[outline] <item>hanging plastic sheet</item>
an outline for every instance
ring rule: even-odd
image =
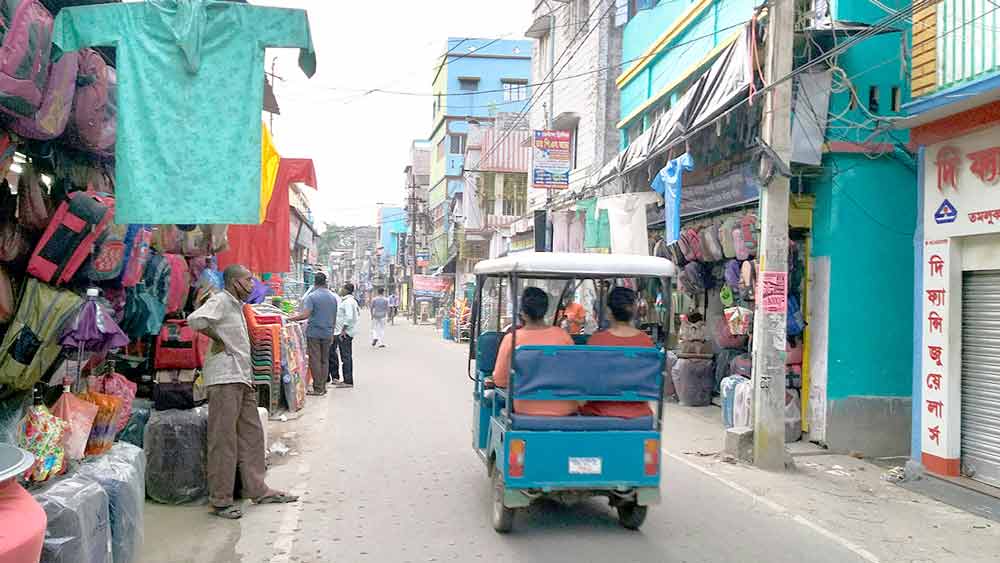
[[[646,204],[657,200],[657,196],[653,192],[631,194],[599,199],[597,205],[598,210],[607,210],[610,232],[610,244],[611,252],[617,254],[648,255],[647,228],[645,209]]]

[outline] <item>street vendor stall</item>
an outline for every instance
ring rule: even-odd
[[[311,161],[281,160],[260,121],[264,47],[300,47],[302,68],[310,77],[316,69],[306,12],[233,3],[183,2],[176,0],[69,7],[82,1],[46,0],[55,17],[37,0],[24,0],[0,5],[0,20],[29,23],[31,36],[16,26],[0,28],[0,47],[22,58],[8,67],[30,69],[31,76],[10,76],[0,67],[0,333],[0,451],[26,451],[31,463],[9,475],[0,471],[0,561],[130,562],[138,560],[143,538],[143,508],[147,494],[188,476],[196,487],[205,483],[204,464],[162,464],[164,459],[204,458],[204,445],[195,432],[161,432],[165,416],[198,422],[206,398],[200,374],[209,350],[207,340],[187,326],[186,316],[223,285],[219,256],[230,249],[229,225],[266,223],[260,229],[288,223],[287,185],[292,182],[316,183]],[[302,409],[301,379],[306,376],[302,331],[278,312],[275,353],[262,368],[268,375],[267,414]],[[255,303],[265,301],[270,287],[260,281]],[[246,241],[237,230],[237,249]],[[202,44],[202,35],[220,39]],[[261,167],[246,166],[260,157]]]

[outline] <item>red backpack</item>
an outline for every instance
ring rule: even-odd
[[[210,343],[208,337],[195,331],[189,327],[185,320],[166,320],[156,340],[154,366],[156,370],[175,369],[198,369],[204,366],[205,357]]]
[[[45,92],[40,107],[33,115],[17,117],[10,125],[12,130],[24,137],[43,141],[57,138],[65,131],[69,118],[75,91],[79,64],[78,53],[64,53],[59,61],[50,66]]]
[[[130,225],[126,239],[126,251],[125,264],[122,274],[121,283],[123,287],[133,287],[141,281],[150,255],[150,246],[152,238],[152,231],[144,225]]]
[[[164,258],[169,265],[171,271],[167,294],[166,309],[167,314],[173,313],[181,311],[186,303],[189,293],[191,283],[189,269],[187,262],[183,256],[176,254],[165,254]]]
[[[679,241],[680,248],[685,258],[690,262],[699,261],[703,259],[703,254],[700,235],[696,229],[687,229],[681,233]]]
[[[53,17],[38,0],[3,0],[0,4],[0,23],[2,27],[2,42],[0,46],[0,110],[12,115],[29,117],[34,116],[42,104],[44,91],[49,77],[50,56],[52,45]]]
[[[74,139],[84,148],[101,155],[111,155],[114,151],[117,129],[116,78],[115,70],[107,64],[99,53],[91,49],[84,49],[79,52],[79,85],[76,90],[68,129]]]
[[[129,225],[119,224],[113,224],[108,227],[98,242],[87,271],[87,278],[94,282],[114,280],[120,277],[125,264],[125,257],[126,249],[125,240]]]
[[[114,202],[112,198],[99,196],[90,192],[73,192],[59,207],[32,254],[28,266],[28,273],[46,283],[57,285],[68,282],[80,268],[93,251],[94,244],[107,228],[113,218]]]

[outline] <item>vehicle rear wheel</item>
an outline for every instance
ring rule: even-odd
[[[492,524],[495,531],[502,534],[508,533],[512,530],[514,514],[514,509],[504,506],[503,501],[505,488],[501,472],[500,470],[495,468],[492,475],[493,499],[492,512]]]
[[[648,507],[639,505],[634,502],[627,502],[617,506],[618,518],[620,523],[624,528],[632,530],[638,530],[645,521]]]

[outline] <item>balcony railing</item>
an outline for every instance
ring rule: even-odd
[[[992,0],[942,0],[936,7],[936,81],[938,90],[986,76],[1000,70],[1000,59],[997,52],[1000,43],[1000,3]]]

